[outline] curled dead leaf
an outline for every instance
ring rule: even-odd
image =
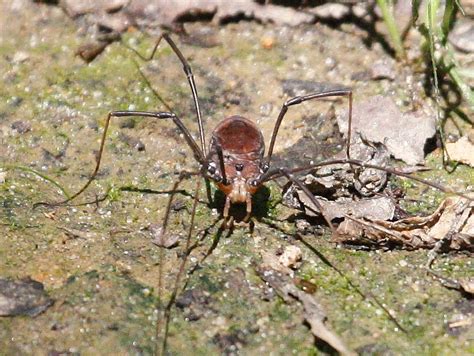
[[[474,203],[460,197],[451,197],[444,200],[433,214],[424,217],[416,216],[398,220],[393,222],[366,218],[358,218],[349,216],[339,225],[336,238],[338,242],[357,244],[374,244],[378,246],[395,245],[410,249],[425,248],[429,249],[434,248],[437,243],[441,241],[445,242],[445,249],[474,251]]]
[[[162,225],[156,224],[151,224],[148,228],[153,238],[152,243],[160,247],[171,248],[175,247],[179,244],[180,236],[178,235],[167,233],[163,233],[163,229]]]
[[[470,140],[468,135],[462,137],[457,141],[453,143],[446,143],[446,149],[448,152],[451,159],[468,165],[474,168],[474,143]]]
[[[311,331],[315,337],[324,341],[336,350],[342,355],[357,355],[348,348],[338,335],[331,330],[326,324],[326,314],[321,306],[314,296],[298,288],[290,276],[292,271],[280,264],[276,256],[263,251],[262,256],[263,262],[256,270],[261,279],[271,286],[286,303],[291,303],[296,300],[302,304],[304,311],[304,317],[311,329]]]

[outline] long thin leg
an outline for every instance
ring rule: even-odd
[[[107,134],[111,118],[114,117],[127,117],[136,116],[149,117],[159,119],[172,119],[173,121],[183,134],[188,144],[192,150],[197,161],[202,164],[204,161],[204,157],[202,152],[189,132],[183,123],[174,113],[166,112],[156,112],[134,111],[115,111],[109,113],[106,120],[98,154],[95,168],[90,178],[80,190],[65,200],[57,203],[40,202],[35,204],[35,206],[42,205],[47,205],[52,206],[65,204],[76,198],[86,190],[95,178],[99,170],[103,154]]]
[[[288,179],[294,184],[298,186],[306,195],[316,207],[320,210],[321,214],[334,234],[336,232],[336,230],[330,219],[327,218],[325,214],[324,210],[321,204],[304,184],[296,178],[293,175],[288,169],[284,168],[280,168],[279,171],[280,172],[282,176],[284,176]]]
[[[207,157],[207,150],[200,107],[199,103],[199,99],[193,73],[191,68],[184,56],[170,36],[166,33],[162,33],[158,38],[152,51],[149,57],[142,56],[138,51],[133,48],[126,46],[144,60],[149,61],[153,59],[162,38],[166,40],[183,65],[183,69],[187,77],[191,89],[192,95],[197,117],[199,132],[201,146],[201,150],[203,157]],[[207,195],[209,204],[212,204],[212,201],[209,178],[205,178]],[[142,77],[157,97],[163,102],[164,102],[158,94],[152,87],[151,84],[141,71],[137,64],[138,69]],[[169,111],[172,111],[166,103],[165,105]]]
[[[267,165],[269,165],[271,160],[276,139],[282,121],[290,106],[296,105],[309,100],[337,96],[347,96],[349,99],[349,108],[348,131],[348,138],[347,142],[346,151],[347,158],[350,158],[350,150],[352,118],[352,90],[348,89],[340,89],[336,90],[330,90],[317,93],[313,93],[306,95],[302,96],[298,96],[288,100],[284,103],[276,121],[272,135],[266,160]]]
[[[222,178],[222,184],[227,185],[230,183],[227,180],[227,178],[225,170],[225,164],[223,154],[222,147],[219,141],[217,141],[215,146],[217,151],[217,153],[219,160],[220,170]]]
[[[214,203],[213,204],[212,193],[211,189],[210,180],[206,178],[205,177],[205,181],[206,193],[208,201],[208,205],[211,207]]]
[[[298,173],[325,166],[340,164],[350,164],[364,168],[368,168],[387,172],[388,173],[403,177],[413,180],[436,189],[445,193],[457,195],[467,199],[470,201],[474,201],[474,199],[468,195],[445,187],[439,184],[413,176],[410,174],[396,170],[391,168],[368,164],[362,161],[353,159],[340,159],[327,161],[288,170],[286,172],[293,173]],[[267,181],[273,180],[287,175],[280,169],[273,169],[265,173],[256,184],[262,184]]]
[[[184,56],[170,36],[166,33],[164,33],[159,36],[157,40],[150,56],[146,57],[142,56],[139,52],[132,48],[128,47],[138,55],[141,59],[148,61],[153,58],[162,39],[165,39],[179,59],[183,66],[183,71],[185,72],[189,84],[191,89],[193,100],[196,111],[197,118],[199,130],[201,149],[205,157],[207,154],[206,145],[201,113],[200,108],[198,95],[193,73],[191,68]]]
[[[182,121],[177,116],[177,115],[171,112],[157,112],[135,111],[115,111],[108,115],[119,117],[139,116],[155,118],[160,119],[172,119],[175,124],[180,130],[184,135],[184,137],[192,150],[197,161],[202,164],[204,163],[204,157],[205,157],[203,153]]]
[[[186,266],[187,258],[191,251],[190,247],[192,234],[194,227],[194,223],[196,210],[198,201],[201,180],[198,180],[196,186],[196,192],[191,215],[191,219],[186,241],[184,252],[175,281],[170,299],[166,305],[164,312],[164,322],[165,322],[163,339],[160,352],[158,354],[158,343],[161,330],[161,325],[160,318],[157,322],[156,335],[155,354],[165,355],[166,353],[168,335],[171,310],[174,304],[177,294],[180,282]],[[162,273],[163,271],[162,266],[164,261],[162,251],[160,254],[160,274],[159,287],[160,301],[161,303]],[[170,207],[171,201],[171,196],[168,207]],[[166,220],[168,215],[167,213]]]
[[[163,292],[162,294],[163,287],[163,283],[164,257],[164,249],[161,244],[162,243],[153,242],[160,247],[159,251],[159,255],[158,284],[158,303],[162,304],[163,298]],[[161,231],[161,235],[165,236],[169,220],[174,194],[171,194],[168,200],[167,206],[164,217]],[[158,305],[157,308],[158,314],[158,318],[156,326],[156,337],[157,343],[160,335],[162,326],[160,316],[160,305]],[[173,185],[172,191],[176,191],[179,186],[185,177],[184,175],[180,175],[177,181]],[[154,346],[157,348],[157,344]]]

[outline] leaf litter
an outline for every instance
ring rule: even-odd
[[[465,198],[457,197],[449,197],[442,202],[435,212],[427,216],[410,216],[401,208],[397,194],[387,187],[389,178],[387,172],[365,167],[353,167],[349,164],[337,164],[317,168],[302,178],[303,182],[319,201],[325,216],[331,221],[336,220],[340,222],[333,240],[340,243],[387,248],[396,246],[408,249],[462,250],[474,251],[474,224],[473,203]],[[350,156],[367,164],[387,167],[391,156],[414,166],[405,167],[404,172],[411,172],[424,169],[421,165],[424,161],[424,148],[428,140],[435,136],[436,129],[433,115],[424,114],[421,110],[416,112],[402,113],[390,98],[377,95],[362,103],[354,104]],[[321,212],[299,188],[289,183],[284,189],[283,200],[286,205],[301,210],[308,216],[322,216]],[[348,131],[347,118],[349,113],[345,112],[337,117],[340,132]],[[333,159],[344,159],[344,153],[340,152]]]
[[[469,133],[465,135],[460,138],[455,142],[450,142],[446,144],[446,149],[449,155],[450,159],[470,166],[474,168],[474,129],[471,129]]]
[[[60,5],[70,17],[74,18],[88,14],[115,16],[125,16],[124,20],[131,24],[135,23],[146,27],[169,26],[187,16],[211,16],[214,22],[220,23],[230,18],[241,16],[257,19],[263,22],[270,22],[280,25],[288,25],[293,26],[315,22],[315,15],[290,8],[271,4],[262,5],[250,0],[243,0],[231,2],[224,0],[192,0],[173,2],[166,0],[154,0],[150,1],[138,0],[114,0],[92,1],[82,1],[62,0]]]
[[[312,333],[317,339],[323,340],[342,355],[355,355],[357,354],[349,349],[338,335],[333,332],[327,324],[327,317],[323,308],[313,295],[297,287],[297,281],[293,280],[294,273],[282,260],[281,255],[280,258],[269,252],[261,251],[262,263],[256,267],[256,271],[260,278],[264,281],[287,303],[291,303],[296,300],[301,304],[304,310],[304,318],[309,325]],[[294,253],[295,248],[290,246],[284,251],[294,251],[289,253]]]

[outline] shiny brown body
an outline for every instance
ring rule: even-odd
[[[251,209],[251,197],[259,189],[259,184],[251,184],[258,181],[260,177],[264,172],[261,167],[264,157],[265,145],[263,135],[256,125],[252,121],[240,116],[231,116],[220,122],[213,132],[210,145],[210,150],[207,159],[211,166],[216,168],[215,174],[219,175],[224,179],[216,182],[217,186],[226,196],[226,202],[224,212],[224,217],[227,217],[231,203],[247,203],[247,215],[246,220],[250,217]],[[222,154],[222,164],[219,157],[219,149]]]

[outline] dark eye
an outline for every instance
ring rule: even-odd
[[[262,172],[264,172],[268,171],[269,167],[269,164],[266,162],[262,162],[260,165],[260,170],[261,168]]]
[[[216,168],[212,165],[208,165],[208,168],[207,169],[210,175],[211,173],[211,175],[215,174],[216,170]]]
[[[251,180],[249,180],[248,183],[250,185],[256,187],[258,184],[257,180],[253,179]]]
[[[244,165],[240,163],[239,163],[235,165],[235,169],[238,171],[242,171],[244,167]]]

